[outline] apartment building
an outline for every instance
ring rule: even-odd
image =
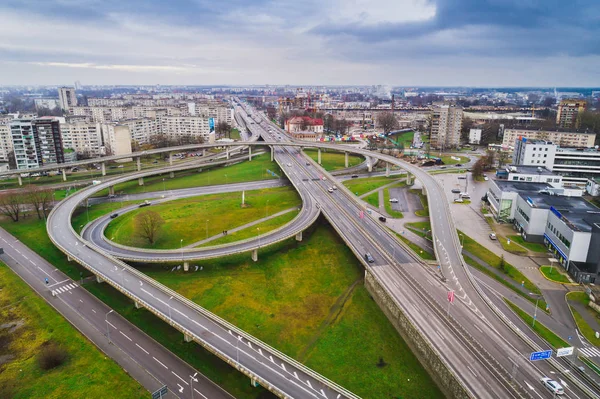
[[[104,154],[101,152],[102,142],[101,127],[95,123],[75,122],[77,123],[65,123],[60,125],[63,144],[64,149],[71,149],[80,154],[85,154],[94,157],[98,157]]]
[[[88,106],[94,107],[92,106],[113,107],[118,107],[127,105],[129,103],[126,100],[117,98],[89,98],[88,101]]]
[[[431,147],[436,149],[455,148],[459,146],[460,140],[460,136],[462,125],[463,111],[462,107],[448,104],[442,104],[440,105],[434,105],[431,115],[430,134],[430,143]]]
[[[77,101],[76,92],[74,88],[68,87],[62,87],[58,89],[59,98],[59,102],[60,106],[63,111],[69,111],[73,107],[77,107]]]
[[[201,137],[204,141],[208,142],[210,131],[211,133],[211,127],[209,122],[209,118],[203,117],[175,116],[164,116],[160,118],[160,132],[168,137],[172,139],[178,139],[185,136],[189,136],[197,138]]]
[[[37,109],[46,108],[52,110],[60,106],[61,106],[59,99],[53,98],[36,98],[35,100],[34,98],[34,104],[37,111]]]
[[[550,142],[561,146],[562,147],[577,147],[584,148],[593,147],[596,137],[596,133],[567,132],[544,130],[537,130],[519,129],[505,128],[502,145],[507,147],[510,146],[514,146],[516,141],[525,138],[528,140],[541,140]]]
[[[59,121],[54,118],[41,118],[37,119],[16,119],[10,123],[10,127],[17,169],[25,169],[36,168],[45,165],[60,163],[64,163],[64,154],[60,130]]]
[[[13,147],[11,131],[10,127],[8,123],[5,124],[0,124],[0,162],[4,163],[9,161],[8,160],[9,153],[13,151]]]
[[[577,99],[565,99],[560,102],[558,109],[556,120],[556,124],[561,127],[566,128],[579,128],[579,121],[578,117],[581,113],[585,111],[586,107],[586,101]]]
[[[120,121],[120,124],[125,125],[129,127],[132,139],[133,140],[140,144],[145,144],[150,142],[150,138],[155,135],[159,134],[159,123],[156,119],[148,118],[135,118],[133,119],[128,119]]]
[[[132,153],[131,140],[131,134],[128,126],[119,124],[115,122],[108,122],[110,123],[100,124],[102,138],[103,152],[107,155],[126,155]],[[119,162],[127,162],[132,161],[132,158],[120,159]]]

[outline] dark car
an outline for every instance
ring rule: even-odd
[[[310,166],[310,162],[306,162],[306,165],[309,166]]]
[[[386,220],[386,217],[380,216],[378,219],[382,222],[386,222],[387,218]]]
[[[365,253],[364,257],[367,262],[370,263],[374,263],[374,259],[370,253]]]
[[[358,175],[352,175],[351,178],[358,178]]]
[[[117,217],[118,217],[118,213],[115,213],[111,215],[110,218],[113,219]]]
[[[458,167],[462,167],[463,165],[459,163],[454,166]]]
[[[453,193],[461,193],[461,190],[457,188],[453,189],[450,191]]]

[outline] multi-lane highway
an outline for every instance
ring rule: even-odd
[[[541,376],[559,372],[548,363],[541,363],[536,367],[525,360],[532,347],[513,333],[509,322],[500,319],[462,263],[457,238],[444,201],[429,201],[437,254],[449,282],[442,282],[434,271],[426,269],[402,247],[396,238],[382,225],[368,216],[360,217],[362,208],[343,187],[331,193],[327,190],[332,178],[303,156],[296,147],[309,144],[270,142],[276,148],[275,157],[308,206],[320,209],[360,259],[369,251],[376,261],[366,266],[437,352],[446,365],[470,392],[479,397],[549,397],[538,382]],[[335,393],[347,398],[353,395],[224,322],[171,291],[109,256],[102,250],[81,239],[69,226],[70,216],[77,203],[105,186],[101,185],[73,195],[58,206],[49,217],[48,233],[59,248],[122,291],[239,368],[254,376],[276,393],[293,397],[329,397]],[[409,164],[405,164],[393,158],[363,150],[343,147],[346,151],[374,157],[399,165],[413,173],[425,186],[430,198],[443,198],[440,188],[429,175]],[[460,302],[453,305],[450,317],[445,313],[446,292],[452,288]],[[267,122],[261,122],[248,127],[269,140],[269,130],[262,127]],[[585,394],[572,385],[568,390],[568,396],[584,398]],[[318,143],[313,146],[341,150],[339,146]],[[513,363],[518,364],[517,372],[513,371]],[[139,173],[126,178],[138,178]],[[116,180],[104,185],[115,184]]]

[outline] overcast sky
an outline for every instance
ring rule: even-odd
[[[600,86],[600,0],[214,0],[1,0],[0,5],[0,84],[71,84],[78,79],[83,84],[287,84],[298,85],[321,84],[455,85],[476,86]]]

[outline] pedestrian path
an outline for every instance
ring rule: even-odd
[[[578,348],[579,352],[585,356],[588,357],[600,357],[600,351],[598,348],[594,347],[586,347],[584,348]]]
[[[59,287],[55,288],[51,291],[52,295],[55,296],[59,294],[63,294],[71,290],[76,288],[78,285],[75,283],[68,283],[70,284],[65,284]]]

